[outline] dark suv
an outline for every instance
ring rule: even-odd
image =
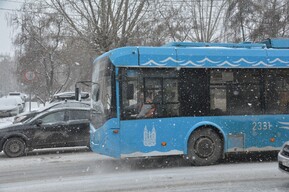
[[[90,108],[63,107],[65,108],[61,108],[53,109],[39,113],[36,116],[29,119],[22,123],[14,124],[0,129],[0,152],[3,150],[5,154],[9,157],[16,157],[24,155],[26,151],[35,149],[46,148],[62,147],[83,146],[89,146],[89,126]]]

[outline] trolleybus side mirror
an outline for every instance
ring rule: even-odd
[[[134,85],[132,84],[128,84],[127,89],[127,100],[135,99],[134,98]]]
[[[79,92],[80,92],[78,87],[75,87],[75,100],[78,101],[79,101]]]

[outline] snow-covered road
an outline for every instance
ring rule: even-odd
[[[41,150],[30,153],[29,156],[12,159],[5,157],[3,153],[0,153],[0,191],[3,192],[42,192],[77,191],[81,192],[96,191],[177,191],[181,192],[198,191],[244,191],[248,192],[253,191],[289,191],[289,175],[281,172],[278,169],[276,160],[272,161],[255,161],[251,162],[239,160],[231,162],[226,161],[218,165],[202,167],[193,167],[181,158],[176,157],[164,159],[144,160],[116,160],[90,152],[83,148],[72,148],[63,152],[58,152],[58,149],[53,150],[51,155],[47,150]]]

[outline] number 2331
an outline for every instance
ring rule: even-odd
[[[271,123],[269,122],[253,122],[252,125],[253,125],[252,130],[255,131],[270,130],[271,130],[272,126],[273,127]]]

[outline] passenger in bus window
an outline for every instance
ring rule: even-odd
[[[153,117],[156,110],[156,105],[155,105],[150,97],[147,97],[146,100],[146,102],[142,104],[141,109],[138,115],[137,114],[137,118],[148,118]]]
[[[130,106],[125,107],[125,116],[127,117],[136,118],[139,113],[141,110],[142,106],[144,102],[144,96],[142,92],[138,91],[135,94],[135,99],[133,103],[134,104],[128,105]]]
[[[144,93],[140,91],[139,91],[135,94],[137,94],[137,99],[136,103],[133,104],[128,106],[129,107],[125,107],[125,113],[124,113],[127,118],[149,118],[154,116],[156,110],[156,106],[153,102],[153,99],[149,96],[146,97],[146,100],[144,100]]]

